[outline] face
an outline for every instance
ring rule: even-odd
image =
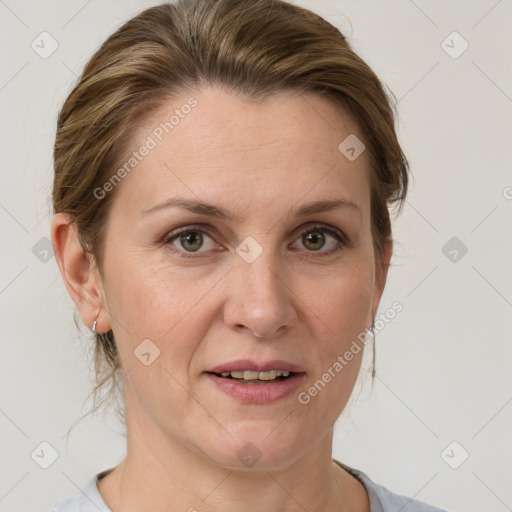
[[[350,133],[365,140],[359,128],[347,113],[320,97],[279,93],[264,103],[248,103],[227,92],[211,88],[193,95],[198,103],[159,142],[153,131],[190,97],[174,99],[152,115],[133,139],[134,152],[152,138],[157,143],[118,185],[108,220],[101,287],[104,303],[116,339],[125,375],[125,394],[128,422],[149,425],[165,438],[226,467],[242,467],[245,454],[260,458],[258,467],[279,468],[291,463],[327,436],[352,393],[364,350],[355,351],[353,342],[369,325],[383,289],[375,270],[370,221],[369,158],[366,151],[352,162],[337,148]],[[285,370],[291,375],[266,381],[277,376],[270,370]],[[221,376],[222,372],[246,370],[252,373]],[[348,351],[353,352],[350,361],[343,355]]]

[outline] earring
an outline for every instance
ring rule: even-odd
[[[376,372],[376,367],[375,369],[376,363],[376,345],[375,340],[376,342],[375,335],[375,322],[373,319],[370,327],[371,337],[372,335],[373,352],[372,373],[372,379],[375,378]]]
[[[93,333],[96,333],[96,330],[97,320],[101,311],[101,307],[100,310],[99,310],[93,323],[92,330]]]

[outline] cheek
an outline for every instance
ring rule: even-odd
[[[128,393],[138,397],[137,402],[147,409],[148,414],[152,415],[156,411],[186,403],[189,398],[182,390],[189,387],[189,367],[193,354],[204,335],[204,328],[209,322],[190,322],[191,311],[196,315],[201,311],[205,316],[204,308],[194,307],[204,293],[205,286],[197,281],[157,264],[150,264],[142,258],[136,261],[134,257],[111,269],[110,280],[112,293],[109,297],[109,303],[112,307],[113,327],[121,361],[130,385]]]
[[[371,269],[372,261],[365,261],[364,254],[353,259],[353,264],[347,265],[329,281],[324,283],[316,296],[309,301],[308,306],[310,321],[317,325],[315,337],[317,363],[315,367],[315,374],[308,385],[317,386],[310,389],[315,402],[314,406],[322,410],[333,408],[331,420],[340,413],[349,397],[359,373],[365,348],[366,330],[369,326],[373,293],[373,273]]]
[[[333,424],[347,404],[359,374],[365,348],[365,338],[371,306],[372,291],[370,286],[371,280],[367,272],[358,273],[355,268],[352,273],[340,276],[329,285],[324,287],[325,291],[311,307],[310,317],[318,327],[315,337],[315,349],[312,359],[316,358],[315,369],[298,398],[300,403],[305,407],[304,411],[317,411],[311,416],[323,418],[319,421],[326,426]],[[304,420],[313,429],[318,428],[308,415]]]
[[[364,263],[364,256],[359,257],[355,256],[352,264],[348,264],[332,275],[318,286],[315,295],[309,295],[308,306],[312,314],[317,315],[325,324],[327,330],[333,338],[345,339],[363,326],[368,327],[367,323],[371,308],[374,284],[374,276],[370,266],[371,262]]]
[[[198,276],[193,276],[189,269],[176,269],[162,257],[153,257],[149,254],[143,252],[113,263],[108,274],[109,289],[112,293],[108,295],[109,306],[115,322],[129,326],[130,333],[139,337],[152,335],[156,338],[162,337],[181,322],[184,317],[189,313],[208,287],[208,282]]]
[[[191,269],[175,269],[163,258],[156,258],[152,261],[148,255],[140,254],[110,266],[108,277],[109,289],[112,293],[107,293],[113,328],[124,369],[140,371],[140,362],[134,357],[142,348],[145,342],[150,351],[159,354],[152,367],[166,369],[185,378],[191,356],[206,334],[209,324],[208,319],[213,309],[205,298],[209,290],[214,288],[215,280],[213,276],[196,275]]]

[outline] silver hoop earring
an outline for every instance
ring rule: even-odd
[[[97,320],[101,311],[101,308],[98,312],[98,313],[93,323],[92,330],[93,333],[96,333],[96,330]]]
[[[376,372],[376,348],[375,327],[375,322],[373,319],[370,329],[372,337],[373,351],[372,375],[372,379],[375,378]]]

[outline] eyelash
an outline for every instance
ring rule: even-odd
[[[322,233],[326,233],[334,237],[338,243],[335,247],[327,251],[306,251],[322,257],[330,255],[343,249],[343,246],[348,245],[349,241],[348,237],[342,232],[325,225],[319,224],[315,224],[310,226],[309,226],[301,232],[299,238],[306,233],[317,231]],[[194,252],[181,251],[173,246],[171,243],[184,233],[197,232],[204,234],[213,239],[213,237],[201,226],[190,225],[168,234],[163,240],[163,244],[167,246],[174,252],[180,253],[183,258],[194,259],[203,257],[200,251]]]

